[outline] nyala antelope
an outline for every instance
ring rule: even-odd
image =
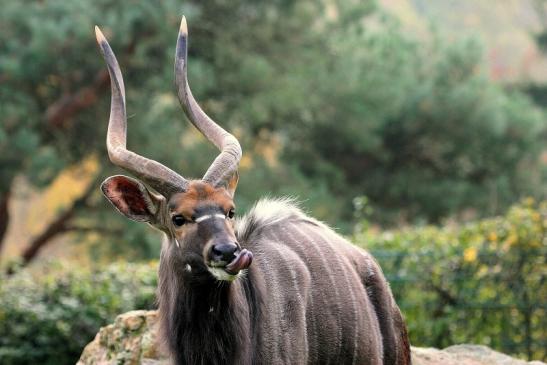
[[[158,300],[162,340],[173,362],[179,364],[410,364],[410,349],[404,322],[381,270],[371,255],[350,243],[321,222],[309,217],[289,200],[260,200],[247,215],[239,219],[234,218],[234,195],[238,181],[238,166],[242,153],[239,141],[205,114],[194,98],[187,82],[187,24],[183,16],[178,36],[174,71],[178,97],[187,117],[221,152],[200,180],[188,180],[162,164],[126,149],[126,107],[124,83],[115,55],[100,30],[96,27],[96,37],[109,71],[111,82],[111,106],[107,137],[107,149],[112,162],[133,174],[137,179],[119,175],[107,178],[101,186],[102,192],[121,214],[135,221],[146,222],[163,233],[159,273]]]

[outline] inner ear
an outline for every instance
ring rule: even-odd
[[[153,222],[158,212],[159,204],[159,198],[153,194],[149,192],[147,188],[140,182],[132,178],[121,175],[118,175],[107,178],[101,185],[101,189],[106,198],[113,204],[118,211],[130,219],[141,222]]]

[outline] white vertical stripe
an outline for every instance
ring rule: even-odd
[[[300,286],[297,280],[297,274],[295,270],[284,260],[284,256],[277,244],[278,242],[282,242],[279,238],[277,234],[272,230],[270,234],[273,240],[271,241],[274,243],[272,246],[278,254],[280,259],[279,262],[281,262],[286,270],[290,272],[291,277],[292,281],[293,291],[298,297],[298,301],[301,305],[300,309],[305,308],[304,305],[305,299],[303,298]],[[303,321],[302,325],[304,326],[304,345],[306,349],[308,349],[307,328],[305,313],[299,313],[304,314]],[[290,344],[288,344],[287,349],[290,348]]]
[[[294,252],[294,250],[291,246],[291,244],[295,244],[299,242],[291,235],[289,230],[285,230],[281,233],[285,233],[293,242],[287,242],[286,238],[280,239],[274,230],[270,230],[268,235],[277,241],[278,243],[283,245],[289,249]],[[314,301],[313,294],[313,281],[311,284],[310,291],[308,294],[308,298],[306,298],[307,305],[311,308],[311,313],[316,314]],[[316,322],[313,317],[311,321],[313,340],[316,345],[318,336]],[[310,358],[309,345],[309,341],[312,339],[306,339],[307,350],[308,354],[308,363],[312,364],[317,363],[318,359],[314,358]],[[306,307],[306,317],[304,318],[306,327],[306,336],[307,334],[307,320],[308,312]],[[315,346],[315,355],[318,355],[318,350]],[[305,256],[300,258],[305,261],[307,260]],[[299,257],[299,255],[295,252]],[[301,299],[304,300],[304,298]]]
[[[294,249],[290,246],[299,240],[295,240],[289,232],[288,229],[282,233],[286,233],[294,242],[287,242],[286,238],[276,241],[283,245],[287,248],[294,252]],[[311,313],[316,314],[315,310],[313,296],[313,283],[311,283],[310,291],[308,295],[308,299],[307,302],[311,308]],[[313,337],[314,343],[317,344],[317,331],[315,318],[312,318],[311,321]],[[308,363],[312,364],[317,363],[316,357],[310,359],[310,354],[309,339],[306,339]],[[278,236],[271,229],[268,235],[273,237]],[[307,329],[307,320],[308,312],[306,309],[306,315],[304,319],[306,323],[306,331]],[[314,349],[317,356],[317,345]],[[306,261],[306,257],[300,258]],[[306,332],[306,338],[307,336],[307,330]],[[299,257],[299,255],[295,252]]]
[[[266,269],[264,277],[265,281],[268,283],[267,286],[271,286],[271,291],[273,298],[273,305],[276,309],[273,311],[267,311],[269,319],[271,326],[269,327],[274,332],[272,338],[274,339],[268,343],[272,346],[272,348],[274,357],[279,355],[278,340],[280,337],[278,322],[276,315],[277,313],[281,313],[282,310],[279,306],[280,300],[279,302],[278,296],[280,292],[280,289],[278,285],[278,280],[276,273],[269,264],[268,259],[262,255],[257,255],[257,257],[264,257],[264,259],[260,260],[260,264]],[[267,301],[270,303],[272,301]]]
[[[333,289],[334,289],[336,299],[340,298],[336,282],[332,275],[332,270],[326,269],[331,267],[325,257],[321,248],[322,247],[318,247],[317,242],[307,234],[300,229],[297,224],[290,223],[293,228],[303,236],[305,237],[307,242],[309,242],[311,247],[316,247],[320,257],[323,263],[327,273]],[[336,364],[338,364],[339,360],[342,338],[342,333],[340,313],[341,312],[340,307],[337,300],[333,301],[337,307],[336,315],[338,324],[337,339],[338,352]],[[288,229],[286,233],[290,234]],[[298,243],[296,240],[293,242]]]
[[[349,290],[351,297],[351,301],[353,312],[354,317],[352,323],[355,323],[354,330],[354,348],[353,361],[355,361],[355,354],[357,347],[356,341],[357,341],[358,326],[356,320],[357,320],[355,302],[355,296],[353,292],[353,287],[347,277],[346,273],[347,265],[343,265],[340,259],[340,252],[331,243],[329,238],[325,236],[330,232],[321,228],[317,228],[313,231],[319,235],[321,240],[323,240],[324,244],[330,248],[335,264],[331,268],[335,269],[337,273],[342,273],[346,286]],[[336,239],[340,239],[337,236]],[[341,340],[340,343],[341,346]]]
[[[361,322],[358,322],[359,313],[358,309],[356,305],[356,297],[354,292],[354,288],[351,284],[351,280],[348,279],[346,270],[342,270],[344,278],[349,289],[351,296],[351,300],[354,318],[353,323],[355,323],[354,330],[354,340],[353,355],[352,364],[355,364],[357,360],[358,338],[359,330]],[[336,247],[333,247],[329,240],[325,239],[326,243],[336,252]],[[335,232],[328,232],[331,236],[335,236],[335,239],[339,240],[342,239],[333,233]],[[336,256],[338,259],[338,252]]]

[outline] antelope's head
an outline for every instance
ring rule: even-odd
[[[187,272],[208,272],[217,279],[231,281],[244,269],[248,268],[252,261],[252,253],[241,248],[234,233],[232,220],[235,208],[233,199],[238,180],[237,168],[241,157],[241,148],[237,139],[209,118],[194,99],[187,81],[187,42],[188,36],[186,20],[183,16],[178,36],[175,60],[175,81],[180,102],[189,120],[202,133],[221,151],[202,178],[198,180],[188,180],[162,164],[132,152],[126,148],[127,125],[125,91],[122,75],[116,57],[101,31],[96,27],[96,37],[110,74],[112,95],[110,116],[107,135],[107,149],[111,161],[134,175],[137,179],[121,175],[109,177],[102,183],[101,190],[118,211],[130,219],[148,223],[162,231],[169,237],[167,250],[182,258]]]

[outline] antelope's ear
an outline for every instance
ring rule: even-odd
[[[154,222],[160,203],[160,198],[153,194],[140,182],[132,178],[121,175],[116,175],[108,178],[101,184],[101,189],[106,198],[113,204],[118,211],[130,219],[139,222]]]
[[[228,181],[226,187],[227,190],[233,199],[239,178],[239,174],[238,171],[235,171],[231,178]]]

